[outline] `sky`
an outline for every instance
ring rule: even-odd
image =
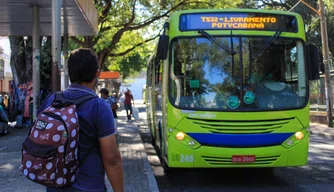
[[[9,56],[10,54],[10,45],[9,41],[7,37],[0,36],[0,46],[4,49],[4,53],[8,54]]]
[[[143,87],[146,83],[146,78],[136,78],[132,79],[128,79],[132,82],[128,84],[125,84],[123,83],[120,88],[120,91],[125,92],[127,88],[128,89],[130,90],[134,98],[134,100],[138,100],[142,99],[142,89]]]

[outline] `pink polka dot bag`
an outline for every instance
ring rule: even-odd
[[[62,92],[56,92],[53,104],[40,113],[37,117],[28,136],[22,145],[22,159],[20,169],[25,176],[34,182],[51,187],[63,187],[72,184],[75,180],[79,165],[78,156],[79,123],[79,119],[77,113],[77,106],[97,96],[90,95],[74,100],[69,100],[64,98]],[[86,159],[82,158],[81,163]]]

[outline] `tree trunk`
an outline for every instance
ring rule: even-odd
[[[29,82],[32,80],[32,60],[31,41],[31,37],[24,41],[23,37],[9,37],[11,50],[11,67],[15,84],[21,84]]]
[[[20,62],[21,58],[19,52],[19,47],[20,37],[9,37],[11,50],[11,62],[10,64],[13,76],[13,78],[15,85],[21,84],[20,83],[19,76],[17,71],[17,67],[15,66],[18,66]]]
[[[104,69],[105,63],[109,55],[109,51],[105,49],[106,50],[103,50],[98,53],[98,57],[99,69],[102,71]]]
[[[84,48],[91,48],[92,49],[94,45],[93,44],[93,37],[89,36],[85,36],[84,39]]]

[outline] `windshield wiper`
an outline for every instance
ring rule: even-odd
[[[267,41],[258,51],[254,56],[254,57],[251,58],[251,61],[253,61],[259,57],[265,49],[267,49],[273,41],[277,39],[281,34],[283,32],[279,31],[276,31],[274,35],[270,38]]]
[[[200,30],[197,32],[201,34],[209,40],[214,43],[219,47],[223,49],[225,51],[231,55],[235,55],[237,52],[232,49],[231,49],[227,46],[223,44],[212,36],[206,32],[202,30]]]

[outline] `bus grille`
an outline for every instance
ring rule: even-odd
[[[238,120],[219,120],[199,119],[187,118],[190,120],[195,124],[213,133],[237,134],[247,134],[266,133],[270,133],[278,129],[279,129],[290,122],[290,121],[294,119],[294,117],[292,118],[277,119],[269,120],[244,120],[246,121]]]
[[[256,157],[256,158],[255,162],[245,163],[234,163],[232,162],[232,158],[222,157],[206,156],[202,156],[202,157],[205,161],[211,165],[223,166],[224,165],[236,165],[240,166],[255,165],[267,165],[272,164],[281,156],[274,156],[260,157]]]

